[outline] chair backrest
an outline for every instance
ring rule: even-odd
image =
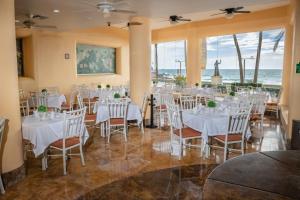
[[[240,109],[240,111],[239,112],[235,114],[231,114],[229,119],[228,134],[242,134],[243,139],[244,138],[248,123],[249,119],[250,111],[251,111],[251,107],[243,108],[245,109]]]
[[[77,102],[80,109],[84,108],[84,105],[83,100],[80,94],[78,94],[77,97]]]
[[[125,101],[107,101],[106,103],[107,107],[108,105],[109,115],[111,119],[116,118],[121,118],[126,119],[127,117],[127,112],[129,103],[126,99]]]
[[[165,94],[159,94],[159,105],[173,104],[175,102],[174,99],[173,95],[169,93]]]
[[[77,110],[70,111],[66,112],[65,110],[64,115],[64,140],[71,137],[76,137],[74,136],[80,137],[81,140],[84,135],[84,131],[85,133],[84,126],[84,122],[86,110],[86,107],[84,107]]]
[[[47,89],[47,93],[52,94],[59,94],[59,88],[55,86],[56,87],[49,87],[45,88]]]
[[[171,133],[173,133],[174,129],[176,130],[184,128],[183,127],[183,125],[181,113],[179,107],[179,105],[177,105],[174,103],[168,103],[166,104],[167,108],[168,118],[171,130]]]
[[[48,94],[37,93],[37,107],[41,106],[42,105],[48,107]]]
[[[1,117],[0,118],[0,150],[2,147],[2,141],[4,133],[4,131],[6,123],[6,119],[5,119]]]
[[[187,95],[182,95],[184,96],[180,96],[180,105],[182,110],[191,110],[196,107],[197,107],[198,103],[197,102],[197,98],[193,96]]]
[[[266,107],[266,97],[263,93],[262,95],[260,94],[256,94],[252,96],[252,113],[262,114],[263,115],[265,111]]]
[[[30,107],[29,109],[29,104],[28,100],[20,100],[20,106],[21,116],[28,116],[29,115]]]
[[[76,97],[78,94],[78,90],[75,90],[75,89],[71,91],[70,98],[70,102],[69,100],[70,104],[70,109],[73,109],[73,107],[75,103]]]
[[[148,98],[149,98],[147,94],[144,94],[142,105],[141,109],[142,117],[144,118],[146,114],[148,106]]]

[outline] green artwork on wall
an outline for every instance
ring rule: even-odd
[[[300,61],[297,65],[296,63],[296,73],[300,73]]]
[[[116,73],[116,48],[106,47],[94,45],[84,44],[77,44],[76,48],[77,64],[77,74],[80,75],[89,75],[105,73]]]

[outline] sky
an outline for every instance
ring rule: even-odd
[[[238,62],[236,50],[233,39],[233,35],[225,35],[223,36],[216,36],[207,38],[207,63],[206,68],[210,69],[214,68],[214,63],[216,59],[221,59],[220,69],[238,69]],[[274,42],[275,38],[283,29],[277,29],[273,30],[263,31],[263,39],[261,56],[260,69],[282,69],[283,64],[284,44],[284,36],[280,42],[277,51],[273,53]],[[176,60],[185,61],[184,48],[184,41],[177,41],[175,42],[162,43],[158,44],[158,63],[160,69],[179,69],[179,62],[175,62]],[[253,56],[255,58],[246,60],[246,69],[254,69],[255,65],[255,61],[257,50],[259,32],[252,32],[250,33],[245,33],[237,34],[237,36],[243,58],[249,58]],[[154,65],[154,48],[152,45],[152,65]],[[182,68],[185,68],[185,64],[183,61]]]

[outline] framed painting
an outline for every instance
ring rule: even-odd
[[[82,44],[78,43],[76,46],[77,68],[77,74],[80,75],[86,75],[107,74],[112,74],[116,73],[116,48],[100,46],[96,45]]]
[[[300,74],[300,61],[297,65],[296,63],[296,73],[299,74]]]

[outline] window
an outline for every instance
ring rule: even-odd
[[[179,75],[186,76],[186,41],[182,40],[183,41],[174,41],[170,42],[153,44],[152,47],[152,60],[151,64],[152,78],[153,80],[157,80],[160,82],[170,82],[174,81],[174,76]]]
[[[202,82],[210,82],[214,71],[214,64],[217,59],[222,61],[219,66],[221,75],[224,83],[240,82],[239,60],[238,59],[237,52],[233,38],[233,35],[226,35],[207,38],[207,61],[206,70],[203,71],[202,76]],[[284,54],[284,29],[276,29],[270,30],[262,31],[262,45],[260,57],[260,63],[258,73],[258,83],[262,83],[268,85],[281,85]],[[249,33],[236,34],[241,52],[243,69],[245,76],[245,82],[253,82],[257,52],[259,37],[259,32],[253,32]]]

